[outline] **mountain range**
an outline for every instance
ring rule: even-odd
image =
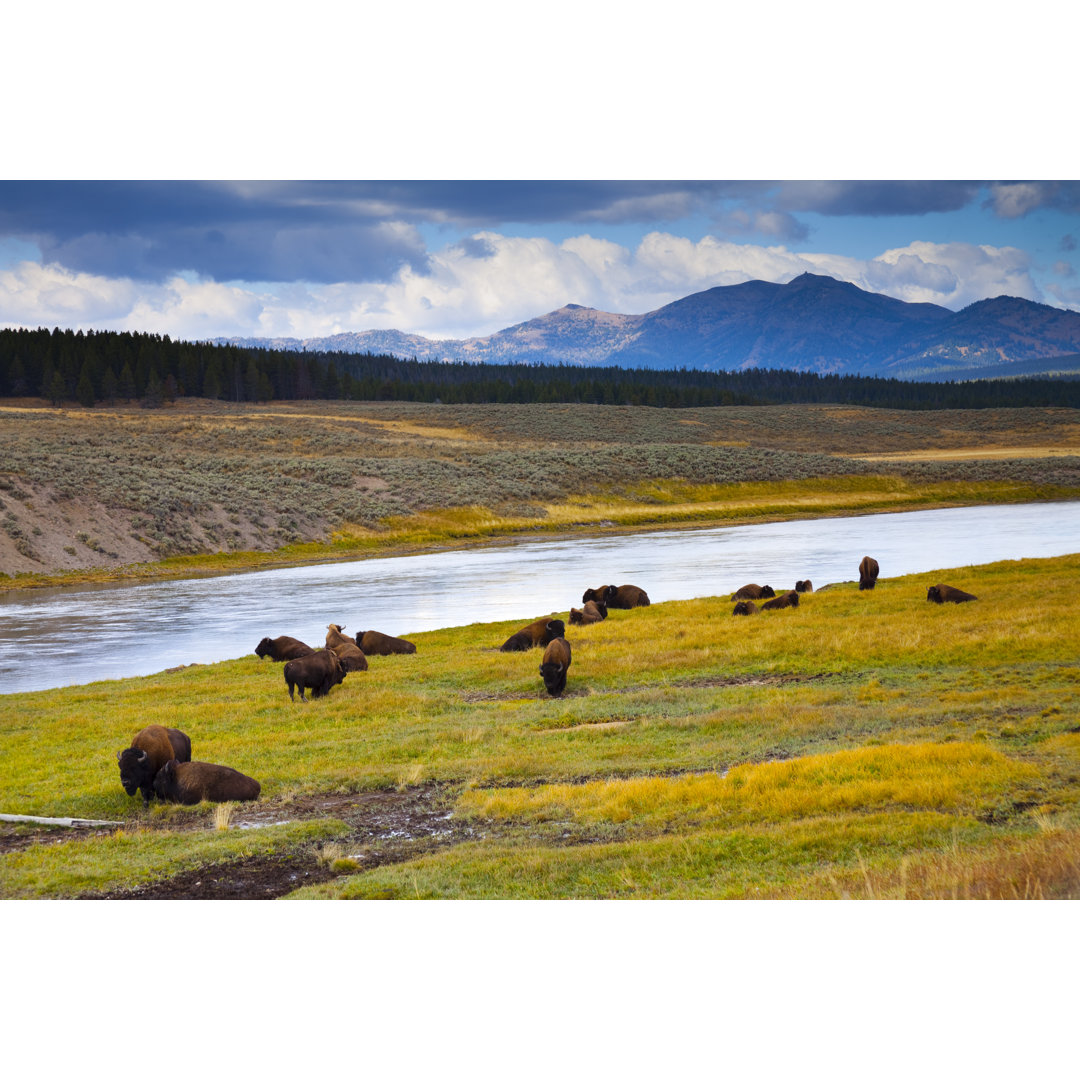
[[[617,314],[573,304],[487,336],[456,340],[435,340],[395,330],[364,331],[317,338],[215,338],[214,343],[289,350],[364,352],[430,360],[506,363],[514,362],[721,371],[767,368],[919,379],[958,379],[1080,371],[1080,314],[1006,295],[974,303],[957,312],[931,303],[909,303],[825,276],[805,273],[784,284],[754,280],[698,292],[642,315]]]

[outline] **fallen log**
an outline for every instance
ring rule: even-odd
[[[125,822],[74,818],[43,817],[26,815],[0,814],[0,821],[19,823],[38,824],[74,828],[86,828],[122,826]]]

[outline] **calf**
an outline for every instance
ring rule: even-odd
[[[377,631],[368,631],[356,634],[355,643],[366,655],[414,654],[416,650],[415,644],[407,640],[390,636]]]
[[[571,662],[571,648],[569,643],[561,636],[551,641],[546,647],[539,670],[548,693],[552,696],[560,696],[564,690],[566,685],[567,672]]]
[[[927,594],[927,601],[941,604],[945,602],[959,603],[976,600],[977,596],[945,584],[938,584],[930,587]]]
[[[347,673],[339,658],[330,649],[318,650],[307,656],[286,662],[283,669],[283,675],[289,690],[290,699],[294,700],[294,686],[299,686],[301,700],[306,701],[304,693],[305,689],[311,689],[314,698],[327,695],[332,687],[342,682]]]
[[[272,639],[264,637],[255,649],[255,654],[261,658],[268,656],[274,661],[281,662],[294,659],[311,654],[314,650],[309,646],[295,638],[283,636]]]
[[[744,601],[739,601],[735,606],[732,612],[733,616],[749,616],[757,613],[759,609],[752,600],[746,600]]]
[[[569,621],[571,625],[590,625],[607,618],[608,611],[606,603],[589,600],[585,602],[581,610],[570,608]]]
[[[517,631],[500,646],[500,651],[527,651],[534,647],[549,644],[552,640],[563,637],[565,630],[565,624],[562,619],[552,618],[544,618],[535,621]]]
[[[259,782],[230,767],[203,762],[185,762],[168,761],[154,779],[154,792],[163,800],[190,805],[194,805],[205,799],[212,802],[245,801],[258,799],[261,789]]]
[[[365,654],[357,645],[354,640],[342,633],[343,626],[336,624],[329,624],[327,629],[326,642],[326,648],[332,651],[340,660],[345,671],[350,672],[368,670],[368,665]]]
[[[134,797],[136,790],[141,791],[145,807],[149,805],[155,776],[167,761],[174,759],[183,762],[189,762],[191,758],[191,739],[182,731],[157,725],[150,725],[138,732],[133,739],[130,747],[117,753],[121,782],[127,794]]]
[[[771,586],[760,586],[756,584],[746,584],[730,596],[730,600],[754,600],[775,597],[775,593]]]
[[[761,606],[761,610],[772,610],[781,609],[789,607],[798,607],[799,603],[799,594],[793,590],[781,594],[769,600]]]

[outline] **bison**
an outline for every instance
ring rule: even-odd
[[[552,640],[563,637],[566,628],[563,620],[555,618],[542,618],[531,623],[517,631],[500,646],[500,651],[527,651],[534,647],[548,645]]]
[[[946,602],[959,603],[976,600],[977,596],[946,584],[937,584],[930,587],[927,594],[927,601],[939,604]]]
[[[607,606],[604,602],[590,601],[584,603],[582,610],[570,608],[569,619],[570,625],[590,625],[607,618],[608,613]]]
[[[761,610],[772,610],[781,609],[789,607],[798,607],[799,603],[799,593],[793,590],[781,594],[769,600],[761,606]]]
[[[548,693],[552,696],[560,696],[564,690],[566,685],[567,671],[571,662],[571,648],[569,643],[561,636],[551,641],[546,647],[539,670]]]
[[[229,767],[205,762],[187,762],[167,761],[154,780],[154,792],[163,800],[190,805],[196,804],[203,800],[216,802],[256,800],[259,796],[261,787],[259,782]]]
[[[339,659],[346,672],[365,671],[369,668],[365,654],[357,645],[354,640],[342,633],[343,626],[336,624],[328,624],[326,639],[326,648],[332,651]]]
[[[268,654],[273,661],[280,662],[286,661],[309,655],[315,650],[297,639],[286,636],[280,636],[273,639],[264,637],[255,649],[255,654],[262,659]]]
[[[879,571],[879,565],[876,560],[868,556],[864,556],[859,565],[859,590],[872,590],[875,586]]]
[[[752,600],[746,600],[744,601],[739,601],[735,606],[732,612],[733,616],[749,616],[757,613],[759,609]]]
[[[813,592],[812,582],[809,579],[797,581],[795,585],[795,591],[801,594],[804,593],[809,593]]]
[[[650,606],[650,601],[646,592],[637,586],[629,584],[625,584],[618,587],[611,585],[601,587],[597,589],[587,589],[582,596],[582,604],[591,601],[605,603],[608,608],[629,609],[639,606]]]
[[[772,598],[776,595],[771,586],[760,586],[756,584],[747,584],[742,587],[732,594],[730,600],[752,600]]]
[[[304,689],[311,689],[313,698],[327,695],[332,687],[342,682],[347,672],[341,661],[334,652],[328,649],[316,650],[308,656],[285,662],[283,673],[290,695],[290,700],[294,700],[294,686],[299,686],[301,700],[306,701]]]
[[[416,652],[416,645],[409,641],[384,634],[377,631],[371,630],[359,633],[355,636],[355,644],[367,655],[377,655],[412,654]]]
[[[191,760],[191,739],[180,730],[154,724],[148,726],[137,733],[133,739],[130,747],[117,753],[121,782],[127,794],[133,797],[138,789],[143,797],[144,807],[148,806],[156,774],[166,762],[175,758],[183,763]]]

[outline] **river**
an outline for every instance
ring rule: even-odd
[[[815,585],[856,579],[859,560],[868,553],[879,561],[882,578],[1008,559],[1050,556],[1080,552],[1080,501],[931,510],[715,528],[493,542],[467,550],[270,570],[224,576],[145,583],[18,591],[0,597],[0,694],[149,674],[183,664],[210,663],[251,653],[261,637],[287,634],[321,647],[328,622],[342,623],[349,633],[373,629],[398,636],[450,626],[514,619],[525,621],[580,605],[583,589],[608,584],[637,583],[654,602],[729,594],[748,581],[790,590],[797,579],[810,578]]]

